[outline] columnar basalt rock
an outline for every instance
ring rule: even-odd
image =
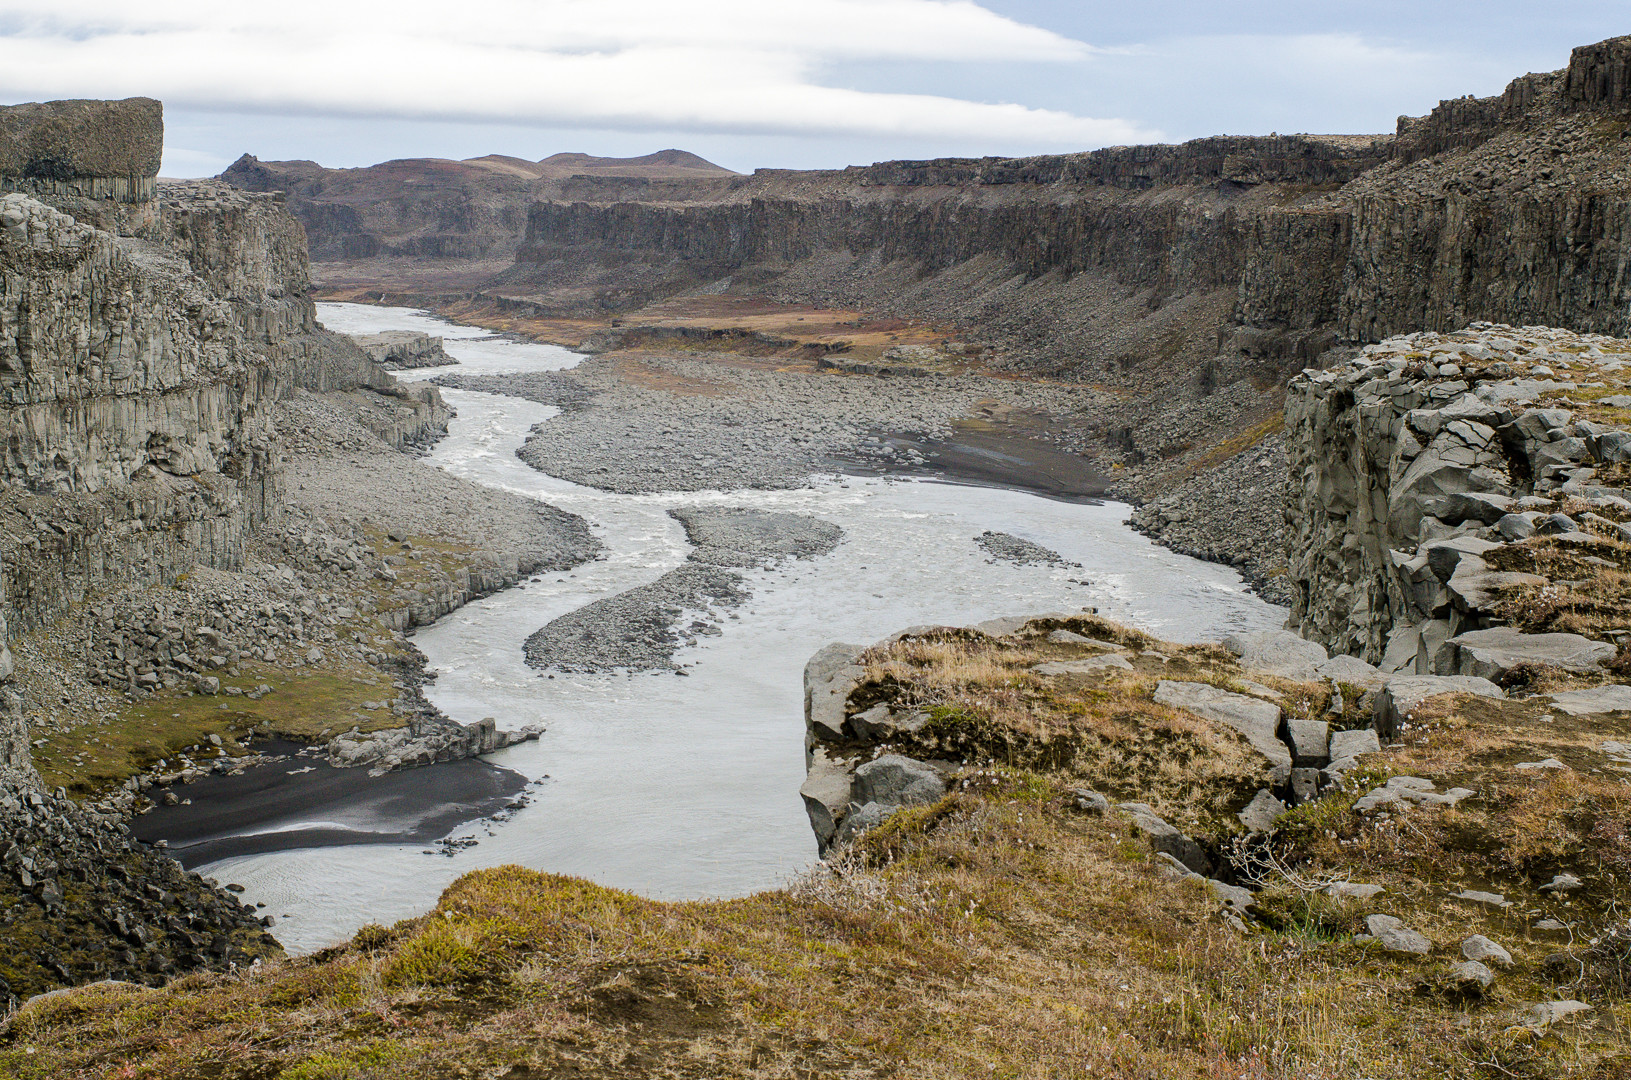
[[[150,98],[132,98],[119,101],[73,100],[23,104],[0,109],[0,193],[22,192],[72,208],[74,215],[104,230],[127,234],[150,230],[156,223],[155,187],[163,149],[162,104]]]
[[[1596,670],[1615,650],[1573,634],[1524,634],[1506,627],[1497,607],[1510,590],[1547,585],[1545,576],[1509,566],[1511,545],[1545,532],[1566,534],[1588,544],[1594,534],[1617,540],[1629,534],[1619,522],[1631,508],[1626,491],[1598,474],[1626,459],[1631,436],[1612,422],[1631,398],[1611,393],[1631,368],[1631,341],[1539,327],[1518,328],[1481,323],[1451,335],[1425,333],[1387,339],[1332,371],[1308,371],[1289,385],[1286,412],[1289,471],[1286,511],[1293,590],[1292,627],[1334,651],[1362,656],[1389,671],[1492,677],[1520,663],[1545,664],[1573,671]]]
[[[303,231],[276,195],[243,192],[218,182],[157,183],[163,117],[156,101],[117,102],[63,102],[0,109],[0,556],[0,684],[14,677],[6,633],[29,633],[73,615],[84,618],[87,673],[134,693],[186,679],[208,690],[218,653],[236,659],[237,645],[201,622],[147,637],[113,625],[103,595],[175,583],[200,568],[240,570],[253,534],[280,513],[278,410],[298,391],[354,391],[368,398],[359,418],[396,446],[444,433],[448,414],[435,387],[404,388],[354,344],[317,326]],[[112,802],[88,810],[44,789],[30,758],[30,704],[11,686],[0,686],[0,823],[16,841],[0,860],[0,899],[8,905],[7,934],[0,935],[1,999],[67,982],[109,977],[152,982],[191,968],[221,968],[278,950],[251,910],[127,836]],[[483,749],[492,739],[460,730],[459,749]],[[458,583],[473,590],[486,585],[485,567]]]

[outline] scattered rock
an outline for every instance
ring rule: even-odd
[[[1184,709],[1211,721],[1226,724],[1242,734],[1274,767],[1276,785],[1288,781],[1293,763],[1290,751],[1277,737],[1281,713],[1279,706],[1255,698],[1233,693],[1206,684],[1161,680],[1153,697],[1156,703]]]
[[[1367,917],[1366,922],[1367,930],[1385,951],[1426,956],[1432,951],[1432,943],[1427,937],[1404,926],[1402,921],[1393,916],[1374,914]]]
[[[1462,942],[1461,951],[1464,958],[1470,961],[1493,964],[1503,968],[1512,966],[1513,961],[1509,952],[1497,943],[1483,935],[1472,935]]]

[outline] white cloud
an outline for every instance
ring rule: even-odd
[[[218,0],[158,0],[139,6],[100,0],[0,0],[0,94],[10,98],[153,96],[187,108],[464,120],[572,127],[794,134],[986,138],[1073,147],[1148,140],[1155,134],[1126,121],[940,95],[858,91],[821,83],[825,66],[842,61],[1080,62],[1094,53],[1088,45],[993,13],[970,0],[465,0],[402,0],[387,7],[374,0],[289,0],[273,5],[224,5]]]

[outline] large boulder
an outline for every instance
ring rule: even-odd
[[[1399,722],[1427,699],[1444,694],[1463,693],[1492,698],[1504,699],[1505,694],[1499,687],[1485,678],[1459,675],[1444,676],[1426,675],[1397,675],[1390,678],[1383,690],[1377,694],[1373,708],[1373,722],[1376,730],[1384,737],[1390,737],[1397,731]]]
[[[807,776],[800,790],[820,850],[824,852],[833,841],[848,811],[852,798],[852,777],[849,767],[844,763],[829,757],[823,747],[813,749]]]
[[[1374,666],[1357,657],[1339,654],[1316,666],[1316,671],[1319,676],[1334,683],[1345,683],[1367,691],[1378,691],[1385,685],[1388,676]]]
[[[1242,734],[1273,766],[1275,786],[1288,781],[1293,763],[1291,752],[1278,737],[1281,714],[1279,706],[1261,699],[1228,692],[1206,684],[1161,680],[1154,696],[1156,703],[1186,710],[1213,722],[1225,724]]]
[[[882,756],[857,768],[854,773],[852,801],[860,806],[873,802],[890,809],[935,802],[947,791],[946,781],[928,764],[900,755],[891,754]]]
[[[1460,558],[1446,586],[1457,608],[1470,614],[1490,610],[1499,599],[1503,590],[1527,586],[1539,586],[1547,584],[1547,579],[1541,576],[1522,572],[1493,570],[1482,558],[1467,553]]]
[[[865,647],[835,642],[818,651],[807,663],[804,674],[805,718],[808,732],[815,738],[826,741],[837,741],[845,738],[845,710],[849,695],[863,677],[865,669],[855,662]]]
[[[1242,669],[1267,673],[1289,679],[1311,681],[1318,677],[1317,666],[1329,659],[1325,647],[1286,630],[1263,630],[1231,634],[1222,640],[1223,647],[1238,657]]]
[[[1463,675],[1494,679],[1513,667],[1523,664],[1545,664],[1576,672],[1592,672],[1600,670],[1603,663],[1614,656],[1617,650],[1613,645],[1568,633],[1526,634],[1512,627],[1497,627],[1461,634],[1444,642],[1434,658],[1434,670],[1441,675]]]

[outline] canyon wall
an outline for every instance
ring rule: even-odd
[[[1453,330],[1473,320],[1564,325],[1608,334],[1631,330],[1625,263],[1631,245],[1631,167],[1622,84],[1631,38],[1576,49],[1566,71],[1520,77],[1496,98],[1447,100],[1425,118],[1402,118],[1392,136],[1211,138],[1174,146],[1129,147],[1041,158],[894,162],[827,172],[766,171],[720,184],[644,192],[622,185],[534,204],[516,266],[491,291],[553,309],[617,309],[700,286],[812,301],[835,300],[994,327],[1016,347],[1051,366],[1075,363],[1089,376],[1116,357],[1137,364],[1159,347],[1157,332],[1119,339],[1112,329],[1079,325],[1094,313],[1124,320],[1197,296],[1227,295],[1201,334],[1216,352],[1308,359],[1336,341],[1364,342],[1419,329]],[[1017,322],[1028,292],[1063,297],[1060,282],[1081,274],[1105,286],[1043,340],[1026,341]],[[877,272],[891,263],[907,268],[904,278]]]
[[[276,195],[242,192],[220,182],[157,183],[163,117],[156,101],[129,102],[64,102],[0,109],[0,226],[0,518],[8,523],[0,544],[0,607],[14,633],[52,622],[101,586],[170,582],[193,566],[239,567],[247,533],[276,509],[277,454],[269,410],[301,386],[324,391],[391,381],[352,343],[317,328],[303,231]]]
[[[1558,329],[1477,324],[1452,334],[1418,333],[1388,339],[1329,371],[1305,371],[1288,386],[1286,413],[1289,477],[1285,503],[1293,594],[1290,627],[1332,650],[1421,674],[1488,674],[1467,669],[1453,645],[1460,635],[1518,622],[1525,630],[1578,630],[1600,609],[1590,592],[1572,593],[1600,562],[1594,542],[1629,538],[1631,433],[1624,430],[1631,403],[1631,341]],[[1555,535],[1572,557],[1513,545],[1538,533]]]

